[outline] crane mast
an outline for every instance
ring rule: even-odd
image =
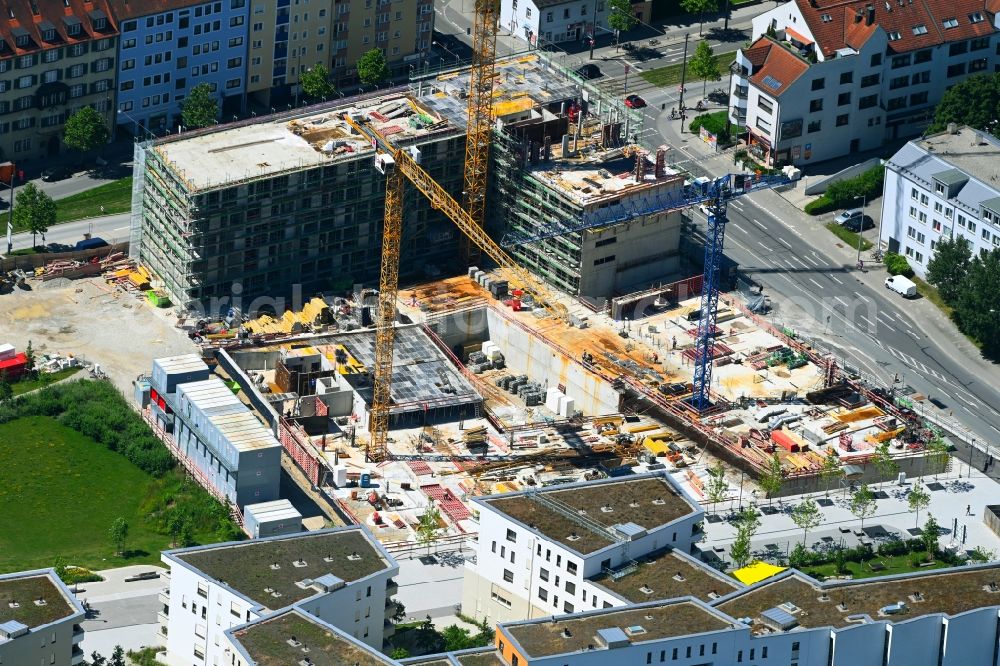
[[[486,199],[488,187],[489,154],[492,135],[492,101],[494,83],[498,10],[496,0],[475,0],[476,9],[472,31],[472,62],[467,111],[466,151],[464,169],[464,198],[465,208],[478,226],[483,227],[485,223]],[[478,264],[481,254],[479,249],[467,235],[460,238],[462,260],[467,265]]]

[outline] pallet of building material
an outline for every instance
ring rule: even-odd
[[[845,430],[849,427],[847,423],[838,421],[833,423],[827,424],[822,426],[822,430],[829,435]]]

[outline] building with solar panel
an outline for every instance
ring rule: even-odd
[[[962,0],[958,3],[931,3],[908,0],[855,0],[792,0],[753,18],[752,45],[737,52],[730,88],[729,120],[747,130],[751,152],[768,166],[787,164],[803,165],[878,148],[885,142],[921,133],[933,119],[935,107],[947,89],[975,73],[994,72],[1000,64],[995,13],[984,8],[982,2]]]

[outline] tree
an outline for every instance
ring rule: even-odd
[[[356,63],[356,67],[360,81],[366,85],[375,85],[389,78],[391,74],[390,69],[381,50],[377,48],[372,48],[361,56]]]
[[[688,67],[692,75],[703,80],[703,97],[706,96],[708,80],[719,81],[721,78],[717,59],[712,48],[707,41],[700,41],[697,46],[693,55],[688,64]]]
[[[5,372],[3,375],[0,375],[0,403],[3,403],[13,398],[13,388],[7,380]]]
[[[91,655],[90,666],[107,666],[107,659],[101,655],[97,651],[93,651]]]
[[[189,128],[199,128],[208,126],[216,122],[219,110],[218,104],[207,83],[201,83],[191,89],[181,106],[181,116],[183,125]]]
[[[822,515],[819,507],[813,499],[807,498],[792,509],[792,520],[798,527],[804,530],[802,545],[805,547],[808,531],[817,527],[822,523]]]
[[[116,645],[111,656],[108,661],[108,666],[126,666],[124,649],[120,645]]]
[[[887,478],[890,478],[899,471],[899,467],[893,458],[890,450],[888,442],[884,442],[876,447],[873,460],[875,465],[879,472],[883,484]]]
[[[874,495],[866,484],[860,487],[851,498],[850,505],[850,510],[853,515],[861,521],[861,529],[864,529],[864,520],[874,515],[877,509],[877,505]]]
[[[842,478],[845,474],[839,457],[831,452],[824,459],[819,472],[820,478],[826,483],[825,494],[828,496],[831,481]]]
[[[59,555],[54,558],[53,567],[57,576],[65,582],[66,582],[67,567],[65,559],[63,556]]]
[[[916,522],[915,526],[919,525],[919,515],[921,510],[926,508],[930,503],[930,494],[918,483],[912,488],[907,497],[908,508],[916,514]]]
[[[607,21],[608,25],[615,33],[616,49],[621,32],[626,32],[636,26],[638,21],[634,14],[632,7],[631,0],[608,0],[608,14]]]
[[[970,245],[966,237],[960,235],[953,238],[945,236],[936,244],[933,254],[927,265],[927,281],[936,287],[944,300],[949,303],[954,302],[962,291],[971,264],[972,254]]]
[[[398,660],[405,659],[410,657],[410,652],[406,648],[402,647],[396,647],[391,651],[389,656],[393,659]]]
[[[472,647],[476,647],[472,639],[470,630],[456,625],[450,625],[442,630],[441,634],[445,641],[445,651],[452,651],[468,649]]]
[[[417,537],[419,542],[426,545],[429,553],[431,544],[435,539],[440,528],[440,512],[436,507],[430,506],[421,517],[417,529]]]
[[[953,316],[961,331],[981,343],[986,356],[996,356],[1000,349],[1000,289],[996,289],[1000,281],[1000,248],[995,248],[984,256],[980,255],[975,257],[970,264],[967,277],[954,304],[954,312]]]
[[[725,478],[725,469],[720,461],[716,465],[708,469],[708,478],[705,489],[706,498],[711,502],[714,512],[715,505],[724,499],[728,491],[729,486]]]
[[[102,115],[90,106],[84,106],[67,119],[64,128],[63,140],[67,147],[80,152],[87,152],[99,148],[107,143],[109,139],[109,131]]]
[[[307,97],[315,99],[322,98],[326,98],[332,96],[335,91],[333,86],[329,81],[329,70],[323,63],[317,63],[308,69],[300,75],[299,80],[303,94]]]
[[[396,623],[402,622],[406,617],[406,609],[403,603],[395,600],[393,600],[394,608],[392,614],[389,619]]]
[[[949,458],[949,446],[940,436],[936,436],[928,443],[926,457],[933,467],[936,479],[938,478],[938,474],[946,469]]]
[[[736,568],[742,568],[749,562],[751,555],[751,540],[749,535],[744,531],[738,529],[736,536],[730,546],[729,554]]]
[[[773,453],[767,469],[763,472],[758,480],[758,483],[767,496],[770,504],[773,496],[780,492],[783,482],[783,474],[781,462],[777,453]]]
[[[718,7],[718,0],[680,0],[680,5],[683,10],[691,14],[697,14],[699,18],[699,35],[701,37],[705,14],[709,12],[717,11]]]
[[[940,528],[935,518],[929,513],[928,518],[921,532],[920,538],[924,545],[928,558],[933,558],[937,550]]]
[[[929,133],[944,131],[949,123],[955,123],[998,134],[997,119],[1000,119],[1000,73],[974,75],[951,87],[943,96],[936,108],[934,123],[928,129]]]
[[[36,365],[35,367],[36,360],[34,350],[30,339],[25,350],[26,364],[25,369],[29,376],[34,377],[36,374]]]
[[[56,223],[56,205],[52,198],[37,188],[33,182],[27,182],[16,195],[13,213],[13,219],[15,227],[28,230],[32,232],[34,247],[36,234],[43,234],[47,232],[49,227]]]
[[[129,528],[128,523],[124,517],[118,517],[113,522],[109,530],[110,537],[116,549],[116,554],[124,557],[125,549],[125,544],[128,536]]]

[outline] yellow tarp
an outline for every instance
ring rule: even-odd
[[[758,582],[762,581],[786,570],[788,567],[781,567],[760,561],[755,561],[750,564],[733,572],[733,575],[741,582],[747,585],[752,585]]]

